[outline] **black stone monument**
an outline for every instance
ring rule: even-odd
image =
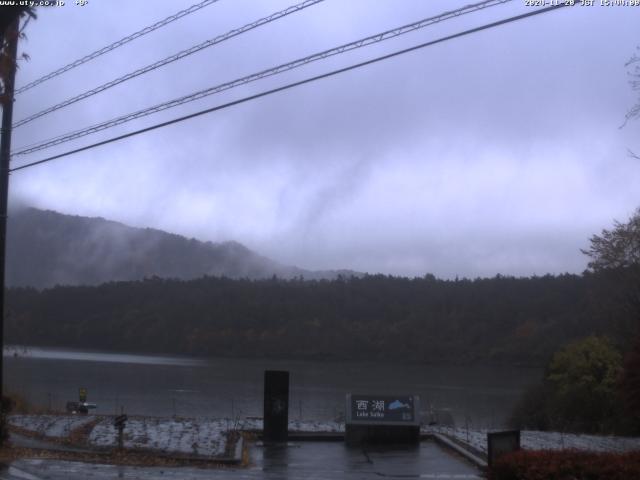
[[[288,437],[289,376],[289,371],[265,371],[264,382],[264,408],[263,423],[263,440],[266,442],[286,442]]]

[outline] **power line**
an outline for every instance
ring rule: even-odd
[[[225,41],[239,35],[319,3],[325,0],[307,0],[282,10],[233,30],[197,45],[191,47],[122,76],[108,82],[29,116],[15,123],[12,128],[19,127],[36,119],[104,91],[124,82],[186,57],[204,49]]]
[[[362,62],[338,69],[256,94],[177,118],[118,136],[43,159],[12,168],[8,171],[13,172],[52,161],[67,156],[131,137],[190,119],[250,101],[322,79],[330,77],[411,52],[450,40],[496,27],[568,6],[563,3],[504,19],[440,38],[411,47],[400,50]]]
[[[193,5],[149,26],[148,26],[113,43],[91,53],[39,78],[19,88],[15,91],[15,95],[22,93],[42,83],[77,67],[143,36],[169,24],[181,18],[197,11],[219,1],[220,0],[203,0],[202,2]]]
[[[271,76],[279,74],[336,55],[384,41],[431,25],[483,9],[506,3],[513,0],[486,0],[481,2],[469,5],[455,10],[443,12],[439,15],[431,17],[373,35],[317,53],[218,85],[144,109],[75,131],[24,147],[16,151],[14,155],[24,155],[48,148],[134,120],[155,113],[190,102]]]

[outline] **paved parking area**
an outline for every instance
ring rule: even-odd
[[[460,457],[430,441],[422,441],[420,446],[412,449],[400,449],[378,448],[366,450],[346,448],[342,442],[291,442],[285,445],[264,446],[257,444],[250,447],[251,461],[249,466],[241,468],[231,468],[201,469],[188,467],[176,468],[156,467],[148,468],[47,460],[18,460],[0,470],[0,480],[55,480],[158,479],[181,480],[226,479],[248,480],[267,479],[271,480],[290,479],[318,480],[387,478],[392,479],[405,479],[409,478],[470,480],[483,478],[477,468]]]

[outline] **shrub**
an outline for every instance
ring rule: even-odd
[[[488,473],[488,479],[493,480],[623,480],[640,479],[640,452],[631,452],[622,454],[612,453],[598,453],[569,450],[561,451],[532,451],[522,450],[504,456],[498,459]]]
[[[511,414],[509,422],[511,427],[519,429],[553,430],[592,433],[615,433],[624,434],[633,433],[636,426],[624,409],[622,400],[617,383],[622,366],[621,355],[607,338],[591,336],[571,343],[556,353],[547,367],[544,381],[525,392]]]
[[[571,429],[593,433],[611,430],[610,425],[619,409],[619,402],[616,383],[622,366],[622,357],[607,338],[591,336],[570,344],[555,354],[548,368],[547,380],[552,385],[553,393],[551,405],[552,413],[566,423]]]

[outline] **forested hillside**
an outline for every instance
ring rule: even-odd
[[[616,338],[624,336],[625,318],[611,307],[604,277],[588,273],[582,276],[570,275],[518,278],[497,277],[489,279],[443,281],[430,276],[414,279],[381,276],[318,281],[284,280],[236,280],[212,277],[184,281],[155,278],[134,282],[109,283],[94,287],[59,287],[39,292],[33,289],[11,289],[8,293],[7,341],[11,343],[97,349],[179,353],[209,356],[254,356],[409,361],[444,363],[489,362],[543,365],[557,349],[571,339],[593,334],[608,334]]]

